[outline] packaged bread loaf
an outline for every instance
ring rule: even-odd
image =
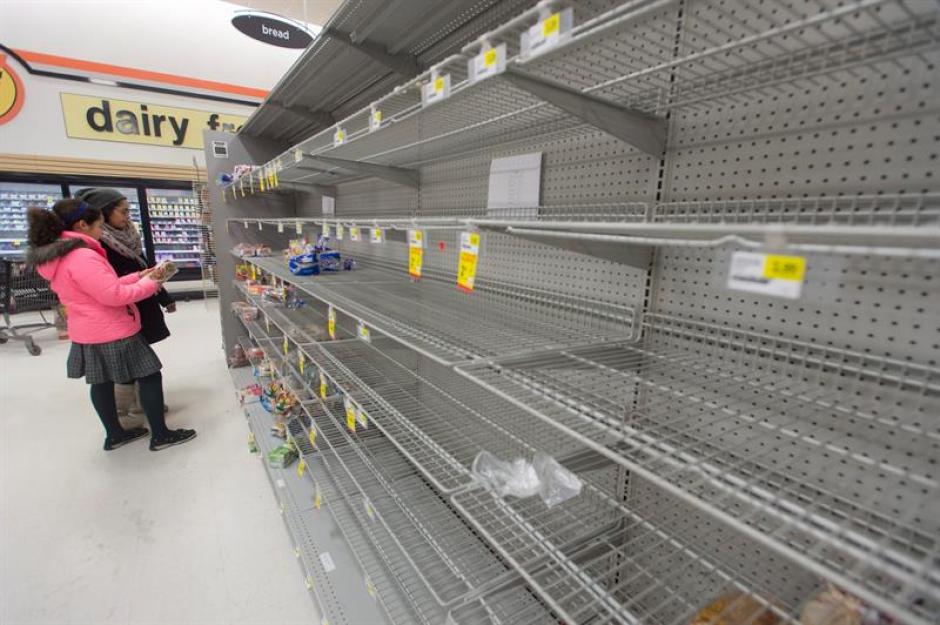
[[[712,601],[695,615],[690,621],[690,625],[779,625],[780,618],[768,607],[750,595],[732,592],[724,595]]]

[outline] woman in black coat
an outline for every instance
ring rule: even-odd
[[[88,188],[78,192],[75,197],[102,211],[105,219],[102,232],[101,242],[106,251],[109,262],[119,276],[141,271],[149,266],[144,257],[140,235],[130,218],[128,201],[121,193],[113,189],[103,188]],[[172,297],[164,288],[155,295],[137,303],[141,322],[141,332],[148,343],[153,344],[170,336],[161,307],[170,313],[175,312],[176,306]]]

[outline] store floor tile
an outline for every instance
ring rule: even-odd
[[[189,444],[152,454],[143,440],[106,454],[101,448],[103,433],[87,397],[87,385],[64,376],[68,342],[57,341],[51,329],[34,335],[44,353],[30,357],[21,343],[0,344],[0,554],[0,621],[6,625],[85,623],[212,624],[269,624],[318,623],[320,618],[302,580],[269,483],[257,457],[248,453],[246,421],[234,400],[230,378],[220,354],[217,301],[182,303],[178,312],[167,317],[173,336],[155,347],[163,361],[170,426],[196,428],[200,436]]]

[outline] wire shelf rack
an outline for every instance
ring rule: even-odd
[[[530,288],[502,286],[495,283],[479,282],[472,298],[458,291],[455,285],[428,278],[416,284],[404,271],[394,272],[377,269],[365,273],[359,270],[304,278],[292,275],[278,257],[244,259],[265,272],[296,285],[310,295],[365,323],[391,338],[407,344],[441,363],[448,364],[479,357],[535,350],[541,348],[628,337],[634,334],[633,309],[600,302],[587,301]]]
[[[940,502],[935,464],[940,433],[927,417],[940,411],[940,372],[935,368],[653,315],[645,319],[641,341],[606,344],[459,367],[467,377],[530,411],[627,468],[719,516],[736,523],[747,533],[894,614],[905,614],[914,622],[927,622],[937,608],[940,586],[936,555],[940,529]],[[855,475],[864,488],[845,485],[846,475]]]
[[[539,19],[540,10],[534,9],[480,39],[491,44],[506,43],[512,55],[507,64],[548,80],[575,85],[578,90],[658,117],[675,108],[699,106],[706,102],[758,96],[801,81],[815,83],[839,70],[851,71],[868,64],[935,51],[940,40],[940,13],[930,0],[861,0],[818,7],[818,11],[802,13],[779,0],[748,6],[743,16],[717,2],[699,3],[717,15],[709,20],[699,13],[685,39],[681,55],[673,56],[673,39],[663,31],[674,23],[677,1],[653,1],[620,4],[598,14],[582,3],[572,3],[578,23],[556,48],[529,59],[520,54],[517,43],[520,32]],[[299,145],[299,158],[293,149],[275,160],[291,164],[301,160],[311,169],[303,178],[305,182],[324,183],[344,171],[334,165],[315,164],[317,155],[397,166],[412,166],[466,152],[473,146],[486,146],[538,136],[546,131],[561,132],[588,126],[500,77],[473,82],[467,76],[466,65],[482,44],[475,43],[338,124],[348,135],[348,141],[334,146],[333,126]],[[454,81],[450,97],[432,106],[421,106],[420,88],[430,77],[448,73]],[[385,123],[377,130],[370,129],[368,112],[376,108],[385,112]],[[600,68],[590,60],[609,56],[619,51],[618,62]]]
[[[484,611],[466,610],[450,617],[454,623],[486,623],[499,622],[483,615],[498,613],[509,614],[518,608],[546,619],[549,615],[528,591],[511,596],[496,593],[491,599],[480,595],[497,580],[517,579],[518,575],[507,568],[458,515],[420,476],[409,462],[375,429],[351,435],[342,424],[343,400],[333,399],[324,402],[309,398],[303,404],[307,419],[292,419],[287,428],[301,452],[322,462],[334,485],[333,495],[340,495],[373,546],[424,622],[443,623],[444,607],[455,604],[460,607],[470,600]],[[259,324],[250,322],[247,326],[254,340],[277,366],[281,376],[301,383],[306,391],[305,397],[312,398],[314,394],[295,364],[280,352],[280,336],[269,337]],[[318,432],[316,451],[309,443],[311,427]]]

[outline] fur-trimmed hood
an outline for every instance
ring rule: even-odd
[[[26,259],[28,264],[35,268],[37,272],[47,280],[52,281],[60,264],[60,261],[72,252],[78,249],[87,248],[106,258],[106,252],[97,240],[87,235],[73,231],[66,231],[61,234],[59,239],[47,245],[36,247],[30,246]]]
[[[74,250],[85,245],[84,240],[73,238],[61,238],[49,244],[37,247],[31,246],[27,249],[26,260],[27,264],[33,267],[37,267],[63,257]]]

